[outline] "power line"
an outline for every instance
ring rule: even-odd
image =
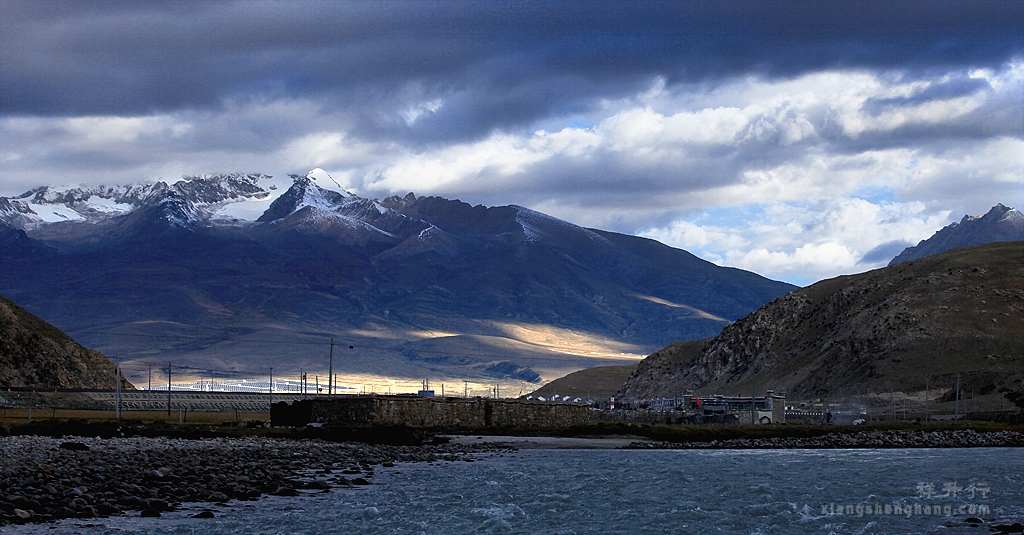
[[[270,340],[204,337],[195,337],[176,335],[156,335],[121,333],[110,333],[98,331],[67,331],[72,333],[93,334],[106,336],[139,337],[155,339],[178,340],[213,341],[226,342],[294,345],[305,345],[330,346],[329,338],[322,342]],[[433,354],[457,357],[461,356],[470,357],[506,359],[542,361],[549,361],[552,357],[545,357],[511,354],[475,353],[475,352],[420,349],[409,349],[397,347],[366,345],[359,345],[359,349],[368,349],[401,353],[410,352],[424,354]],[[594,356],[580,355],[559,353],[558,355],[580,358],[610,360],[633,360],[628,358],[618,357],[612,355]],[[355,345],[349,342],[349,349],[355,349]],[[199,327],[213,330],[215,328]]]

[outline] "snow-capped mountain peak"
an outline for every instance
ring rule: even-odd
[[[307,173],[305,177],[322,190],[336,192],[348,197],[356,197],[349,192],[326,171],[324,169],[317,167]]]
[[[1024,215],[1019,211],[999,203],[993,206],[986,214],[978,216],[966,215],[959,222],[955,222],[939,230],[929,238],[920,242],[916,246],[908,247],[892,260],[889,265],[916,259],[946,251],[955,248],[979,245],[994,242],[1024,240]]]
[[[290,175],[293,180],[291,187],[284,193],[277,197],[257,221],[262,222],[268,222],[278,220],[309,206],[328,213],[334,213],[348,204],[364,200],[345,190],[327,173],[321,169],[317,168],[303,176],[297,175]]]
[[[270,194],[259,185],[260,180],[272,178],[266,175],[235,173],[187,176],[170,185],[163,181],[110,186],[106,185],[86,186],[42,186],[0,202],[0,219],[17,228],[29,228],[43,224],[68,221],[100,222],[115,216],[128,214],[146,205],[163,203],[170,196],[189,216],[178,223],[205,220],[224,205],[245,200],[265,198]]]

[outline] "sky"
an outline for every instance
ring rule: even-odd
[[[1024,1],[942,1],[426,2],[183,2],[59,2],[0,0],[0,195],[12,196],[42,185],[123,184],[218,172],[301,174],[319,166],[359,196],[436,195],[488,206],[518,204],[586,226],[653,238],[718,263],[798,284],[884,266],[898,252],[966,214],[981,215],[996,203],[1024,208]]]

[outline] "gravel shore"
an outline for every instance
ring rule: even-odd
[[[391,466],[395,462],[473,461],[469,454],[503,450],[504,444],[403,446],[262,438],[181,439],[177,438],[107,438],[12,436],[0,438],[0,524],[50,521],[65,518],[95,518],[134,512],[150,517],[175,509],[185,502],[223,503],[232,500],[255,500],[264,495],[296,496],[307,493],[329,492],[331,488],[370,484],[375,465]]]
[[[777,437],[769,438],[714,440],[707,442],[685,442],[687,443],[635,441],[626,447],[634,449],[790,449],[813,448],[954,448],[977,447],[1024,447],[1024,433],[1011,431],[978,432],[970,429],[927,432],[923,431],[903,430],[878,431],[851,433],[838,433],[806,438],[788,437]]]

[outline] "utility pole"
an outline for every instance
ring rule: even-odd
[[[333,352],[334,342],[333,337],[330,341],[329,371],[328,377],[329,381],[328,388],[328,395],[330,396],[332,394],[332,390],[333,382],[332,384],[333,370]]]
[[[148,378],[147,401],[147,408],[151,409],[152,407],[149,406],[151,402],[152,386],[152,364],[149,364],[148,369]]]
[[[926,376],[926,385],[925,408],[925,421],[928,422],[929,420],[929,409],[928,405],[929,389],[929,378],[930,377]]]
[[[271,367],[270,370],[269,394],[270,405],[272,409],[273,401],[273,397],[272,399],[273,391],[273,367]]]
[[[959,417],[959,410],[960,388],[960,374],[958,373],[957,377],[956,390],[955,395],[956,393],[955,402],[955,415],[954,422],[958,421]]]
[[[171,361],[168,364],[168,393],[167,410],[167,414],[169,418],[171,414],[171,376],[172,378],[171,369]]]
[[[464,380],[464,398],[468,398],[468,381],[466,380]]]
[[[119,355],[118,353],[115,369],[115,381],[116,403],[116,417],[119,421],[121,418],[121,387],[120,374],[121,376]]]
[[[751,394],[752,392],[751,401],[751,425],[755,425],[756,414],[755,397],[756,391],[755,380],[752,375],[752,384],[751,389],[752,387]]]

